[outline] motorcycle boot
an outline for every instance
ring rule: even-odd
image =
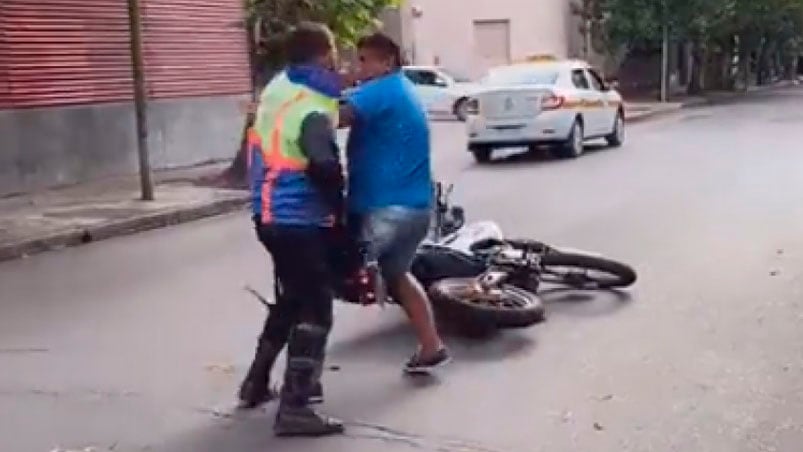
[[[277,436],[325,436],[339,434],[345,430],[341,421],[318,413],[310,407],[310,397],[313,393],[322,364],[327,340],[328,330],[322,327],[310,324],[300,324],[292,331],[288,347],[288,362],[285,374],[285,381],[281,392],[279,408],[274,426],[274,431]]]
[[[276,393],[270,387],[270,374],[277,358],[281,351],[283,344],[274,344],[268,341],[261,340],[257,347],[254,359],[245,378],[240,387],[239,394],[239,408],[246,410],[254,409],[276,398]]]
[[[316,367],[314,377],[314,384],[311,390],[309,397],[308,402],[315,405],[324,403],[324,399],[323,388],[321,381],[322,376],[323,372],[323,357],[321,357],[319,363]]]
[[[325,357],[321,356],[316,367],[314,377],[314,383],[310,392],[308,402],[311,404],[322,404],[324,401],[323,387],[321,381],[322,376],[323,372],[323,361]]]

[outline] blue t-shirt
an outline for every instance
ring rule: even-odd
[[[349,95],[348,102],[355,112],[356,117],[351,129],[347,145],[348,165],[348,205],[351,212],[360,214],[388,206],[399,206],[420,209],[429,208],[432,198],[432,185],[430,155],[430,131],[425,111],[416,94],[413,84],[399,71],[365,83]]]

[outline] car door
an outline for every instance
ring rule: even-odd
[[[445,80],[440,77],[436,71],[425,69],[405,69],[405,73],[410,80],[415,84],[418,96],[427,111],[432,112],[436,110],[439,102],[445,93],[447,84]]]
[[[577,94],[580,98],[580,104],[579,108],[582,113],[585,125],[585,137],[598,136],[601,132],[602,115],[600,106],[602,105],[602,93],[592,89],[591,84],[585,70],[579,68],[572,70],[571,78],[574,86],[577,90]]]
[[[610,134],[613,130],[615,121],[619,106],[619,102],[618,95],[614,92],[608,89],[605,83],[596,71],[592,69],[586,70],[592,91],[599,93],[602,103],[599,116],[601,134]]]

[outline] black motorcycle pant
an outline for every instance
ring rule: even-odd
[[[287,342],[293,329],[300,324],[314,325],[327,331],[331,329],[333,314],[333,273],[329,263],[331,231],[327,228],[308,226],[295,226],[264,224],[256,224],[259,239],[271,255],[273,260],[277,289],[275,303],[270,309],[260,337],[260,344],[270,343],[280,350]]]

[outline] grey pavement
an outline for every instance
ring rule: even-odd
[[[415,345],[399,311],[338,306],[329,364],[338,367],[326,372],[327,410],[350,421],[350,435],[334,439],[278,441],[269,432],[275,405],[251,414],[232,413],[234,391],[247,365],[264,312],[243,286],[269,291],[269,262],[254,238],[244,212],[1,263],[0,266],[0,452],[68,450],[182,452],[343,451],[537,452],[622,451],[799,452],[803,439],[803,184],[799,132],[803,119],[803,90],[769,92],[747,102],[695,109],[629,128],[628,144],[617,150],[597,148],[574,161],[555,161],[543,156],[511,156],[488,166],[476,166],[466,151],[460,124],[437,124],[435,164],[438,176],[457,185],[456,200],[464,204],[471,219],[495,218],[510,234],[596,251],[632,264],[641,273],[638,285],[627,293],[546,292],[549,321],[532,329],[505,333],[484,342],[448,337],[456,361],[437,378],[417,381],[401,378],[400,366]]]
[[[156,175],[156,202],[144,202],[139,199],[138,178],[134,175],[121,176],[14,196],[0,197],[0,261],[29,256],[36,253],[181,223],[240,209],[247,202],[247,192],[218,189],[199,182],[213,178],[225,168],[225,163],[212,163],[194,167],[158,171]],[[742,93],[711,93],[709,98],[693,97],[666,103],[650,101],[635,101],[626,103],[626,116],[628,123],[636,123],[675,113],[681,109],[716,102],[744,101]],[[782,82],[778,84],[758,87],[748,94],[753,97],[764,92],[773,90],[792,82]],[[436,126],[460,135],[464,132],[459,127],[449,127],[440,122],[435,122]],[[452,135],[445,135],[445,147],[452,147],[455,139]],[[346,135],[341,131],[339,138],[344,144]]]

